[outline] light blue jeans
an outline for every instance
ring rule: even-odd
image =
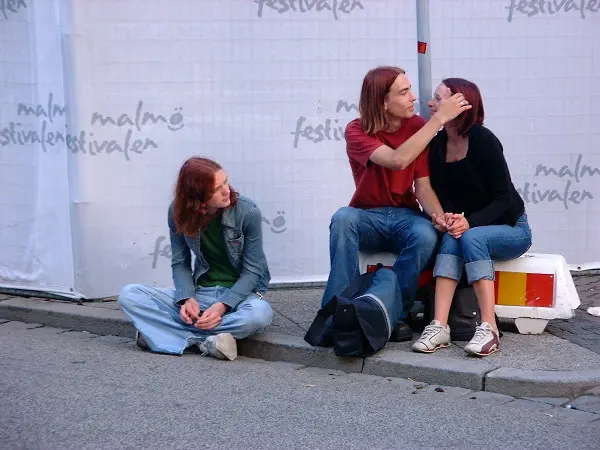
[[[330,226],[330,259],[331,269],[322,300],[322,305],[326,304],[332,297],[341,293],[359,273],[359,250],[370,252],[380,252],[385,251],[400,254],[393,267],[399,281],[402,298],[397,300],[403,304],[400,319],[405,319],[410,311],[416,295],[419,275],[432,259],[438,239],[437,234],[430,221],[417,212],[409,208],[387,207],[368,209],[361,209],[350,207],[342,207],[333,215]]]
[[[231,333],[235,339],[242,339],[264,330],[272,322],[272,309],[269,303],[255,294],[251,294],[234,309],[223,316],[220,324],[212,330],[200,330],[194,326],[185,324],[179,317],[180,306],[175,303],[175,290],[170,288],[161,289],[139,284],[133,284],[123,287],[118,299],[119,304],[124,312],[131,320],[136,329],[142,334],[150,349],[156,352],[172,354],[182,354],[186,348],[202,341],[208,336],[224,332]],[[196,290],[195,297],[200,306],[201,310],[205,310],[226,294],[229,289],[224,287],[201,287]]]
[[[517,258],[523,254],[531,247],[532,237],[526,214],[523,214],[514,226],[506,225],[498,225],[482,226],[469,229],[458,240],[448,234],[444,234],[436,260],[434,271],[434,277],[443,277],[459,281],[464,267],[469,285],[482,279],[489,280],[495,280],[495,274],[493,260],[508,260]]]

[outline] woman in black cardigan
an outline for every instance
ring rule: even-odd
[[[433,217],[434,225],[443,235],[434,270],[436,280],[434,320],[424,330],[419,340],[413,344],[412,350],[429,353],[450,344],[450,330],[447,323],[453,295],[464,268],[469,284],[473,285],[478,301],[483,323],[477,327],[474,337],[465,348],[468,353],[485,357],[499,349],[499,341],[494,312],[495,301],[493,260],[507,260],[517,258],[527,251],[531,245],[531,231],[528,224],[523,201],[513,185],[500,142],[492,132],[483,126],[484,110],[479,88],[473,83],[459,78],[444,79],[436,90],[433,98],[429,103],[430,111],[434,114],[441,100],[460,92],[473,107],[447,124],[430,143],[429,160],[431,182],[445,212],[444,217]]]

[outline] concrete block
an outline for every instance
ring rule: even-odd
[[[347,373],[356,372],[361,372],[363,364],[363,358],[337,357],[331,348],[312,347],[300,337],[268,332],[247,339],[238,341],[238,354],[245,356],[269,360],[290,362],[309,366],[341,370]]]
[[[538,306],[529,305],[524,297],[517,299],[511,298],[510,303],[505,303],[501,297],[497,298],[496,312],[499,317],[526,319],[541,319],[541,321],[533,321],[521,320],[515,323],[519,331],[523,330],[527,333],[541,333],[546,325],[546,320],[559,318],[568,319],[574,316],[574,311],[580,304],[580,299],[565,259],[562,255],[551,254],[527,253],[518,258],[506,261],[494,262],[496,272],[504,273],[514,272],[518,273],[545,274],[552,275],[554,280],[554,290],[551,305],[547,305],[542,298],[537,298],[534,304]]]
[[[420,354],[395,350],[383,350],[374,356],[365,358],[363,373],[404,378],[409,378],[431,384],[454,386],[475,390],[482,390],[484,375],[498,367],[478,360],[467,361],[441,357],[433,358],[429,355]]]
[[[515,324],[520,334],[541,334],[544,330],[548,324],[548,320],[543,319],[527,318],[515,318]]]
[[[485,381],[485,390],[487,391],[512,395],[516,397],[551,397],[562,396],[572,398],[584,392],[588,389],[600,385],[600,369],[591,369],[567,371],[550,371],[501,368],[487,374]]]

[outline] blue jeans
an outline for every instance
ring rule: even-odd
[[[257,294],[252,294],[223,316],[221,322],[216,328],[209,330],[201,330],[193,326],[185,324],[179,317],[180,306],[175,303],[175,289],[161,289],[139,284],[132,284],[126,286],[122,289],[118,300],[122,309],[131,320],[136,329],[144,336],[146,342],[151,350],[156,352],[174,354],[182,354],[187,347],[203,341],[208,336],[224,332],[231,333],[235,339],[242,339],[261,331],[271,323],[272,317],[272,309],[268,302],[262,299]],[[201,287],[197,288],[194,296],[203,310],[227,296],[229,288],[218,287]]]
[[[426,268],[432,257],[438,240],[437,234],[431,223],[418,212],[408,208],[392,207],[361,209],[350,207],[342,207],[333,215],[330,226],[330,260],[331,268],[321,305],[326,304],[332,297],[341,293],[359,273],[359,251],[375,252],[386,251],[400,254],[393,267],[399,281],[402,298],[397,300],[403,304],[400,319],[405,319],[410,311],[415,298],[420,273]]]
[[[495,274],[493,260],[508,260],[517,258],[523,254],[531,247],[532,237],[526,214],[523,214],[514,226],[504,225],[494,225],[477,227],[467,230],[458,240],[448,234],[444,234],[436,260],[434,271],[434,277],[443,277],[459,281],[464,267],[467,277],[468,284],[484,279],[489,280],[495,280]]]

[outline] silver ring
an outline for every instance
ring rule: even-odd
[[[461,106],[465,105],[466,102],[464,100],[462,101],[461,102]]]

